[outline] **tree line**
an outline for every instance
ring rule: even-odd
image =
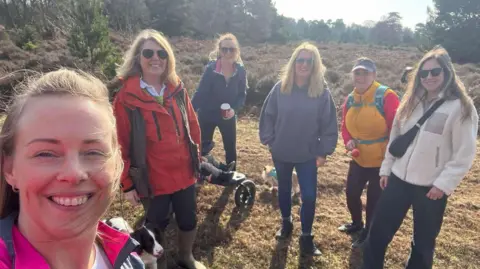
[[[210,39],[223,32],[232,32],[243,42],[267,42],[284,43],[306,39],[321,42],[329,42],[375,44],[390,46],[416,46],[424,52],[437,44],[443,44],[456,62],[480,62],[480,0],[434,0],[434,6],[426,11],[429,18],[423,23],[417,24],[414,30],[402,25],[402,16],[397,12],[391,12],[385,15],[378,21],[367,21],[362,24],[346,25],[342,19],[332,20],[299,20],[279,15],[272,0],[82,0],[0,0],[0,23],[8,28],[19,29],[22,39],[20,43],[27,48],[35,45],[35,39],[53,37],[60,33],[72,36],[72,30],[77,36],[72,45],[80,55],[96,60],[102,55],[111,53],[110,49],[92,47],[87,40],[98,42],[103,47],[108,46],[98,33],[110,29],[123,32],[134,32],[144,28],[154,28],[169,36],[189,36],[200,39]]]

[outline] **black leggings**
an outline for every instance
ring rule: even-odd
[[[202,145],[202,149],[207,148],[208,144],[212,143],[213,139],[214,132],[217,126],[219,129],[222,137],[225,153],[225,159],[226,165],[237,159],[236,148],[236,116],[228,120],[222,120],[219,122],[215,122],[199,117],[199,122],[201,130]],[[210,152],[202,152],[203,156],[208,154]]]
[[[363,223],[362,218],[362,206],[361,195],[368,181],[366,213],[366,227],[370,225],[374,212],[375,207],[382,192],[379,181],[380,179],[379,172],[379,168],[366,168],[361,166],[352,160],[350,163],[347,179],[346,195],[348,208],[352,218],[352,222],[356,224]]]
[[[170,204],[171,204],[174,212],[176,221],[180,230],[186,232],[190,231],[196,228],[197,223],[196,208],[196,198],[195,183],[188,188],[169,194],[155,196],[152,200],[143,198],[141,201],[144,207],[148,209],[146,216],[146,221],[157,224],[161,230],[165,230],[169,223],[169,218]]]

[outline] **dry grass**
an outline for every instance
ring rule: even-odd
[[[315,239],[324,255],[312,260],[299,260],[298,237],[300,233],[299,203],[293,206],[292,213],[295,224],[294,235],[289,245],[277,245],[274,235],[279,226],[280,213],[276,201],[267,190],[268,186],[262,182],[260,177],[263,165],[272,164],[266,148],[259,143],[257,121],[253,119],[243,118],[238,123],[238,144],[239,170],[246,173],[258,186],[256,202],[250,211],[241,211],[235,208],[232,189],[225,189],[215,185],[204,185],[199,188],[197,201],[198,201],[199,228],[194,254],[211,268],[240,268],[245,269],[270,268],[358,268],[361,261],[361,251],[351,249],[351,238],[337,231],[338,226],[349,219],[344,192],[348,158],[344,153],[344,147],[339,143],[338,148],[325,167],[319,169],[318,183],[318,195],[314,228]],[[438,239],[434,268],[480,268],[478,260],[480,253],[480,187],[478,177],[480,170],[480,162],[477,161],[458,189],[449,200],[442,230]],[[386,268],[401,268],[408,255],[412,230],[412,218],[410,212],[388,249],[386,260]],[[140,209],[131,209],[126,202],[124,208],[125,216],[131,221],[143,213]],[[175,252],[174,222],[169,227],[170,242],[166,248]],[[218,146],[215,150],[216,156],[223,160],[221,139],[217,131],[215,138]],[[116,201],[109,215],[120,215],[120,205]]]

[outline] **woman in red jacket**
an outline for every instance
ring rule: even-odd
[[[196,233],[197,220],[195,191],[196,173],[195,164],[198,164],[200,155],[196,146],[200,144],[200,128],[188,95],[175,71],[175,58],[170,44],[162,34],[154,30],[144,30],[136,38],[125,56],[123,65],[116,71],[123,84],[114,101],[119,140],[122,147],[122,154],[125,165],[121,179],[123,191],[126,199],[135,206],[141,201],[145,209],[148,222],[156,223],[163,231],[168,224],[168,216],[170,205],[173,209],[179,229],[179,263],[187,268],[205,268],[202,264],[196,261],[192,254],[192,248]],[[143,154],[133,153],[141,147],[132,142],[132,137],[144,136],[133,141],[142,141],[144,150]],[[139,173],[138,161],[132,158],[143,158],[145,165]],[[166,268],[166,259],[161,257],[158,261],[159,268]],[[130,117],[136,113],[141,118],[131,122]]]

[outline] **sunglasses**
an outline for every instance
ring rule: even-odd
[[[220,48],[223,53],[226,53],[224,54],[231,52],[229,53],[234,53],[236,50],[236,48],[232,47],[222,47]]]
[[[307,65],[312,65],[313,63],[313,58],[307,58],[309,59],[303,58],[298,58],[294,61],[296,61],[296,63],[301,65],[305,63],[309,64]]]
[[[367,76],[370,72],[366,70],[362,69],[358,70],[358,69],[354,71],[354,75],[359,76]]]
[[[420,70],[419,72],[419,76],[422,78],[427,78],[429,74],[429,73],[433,76],[431,77],[436,77],[441,74],[441,73],[443,70],[444,69],[440,67],[438,68],[434,68],[430,70]]]
[[[154,55],[155,51],[151,49],[143,49],[142,52],[142,56],[148,59],[152,58]],[[160,59],[166,59],[168,57],[168,53],[163,49],[156,51],[157,55]]]

